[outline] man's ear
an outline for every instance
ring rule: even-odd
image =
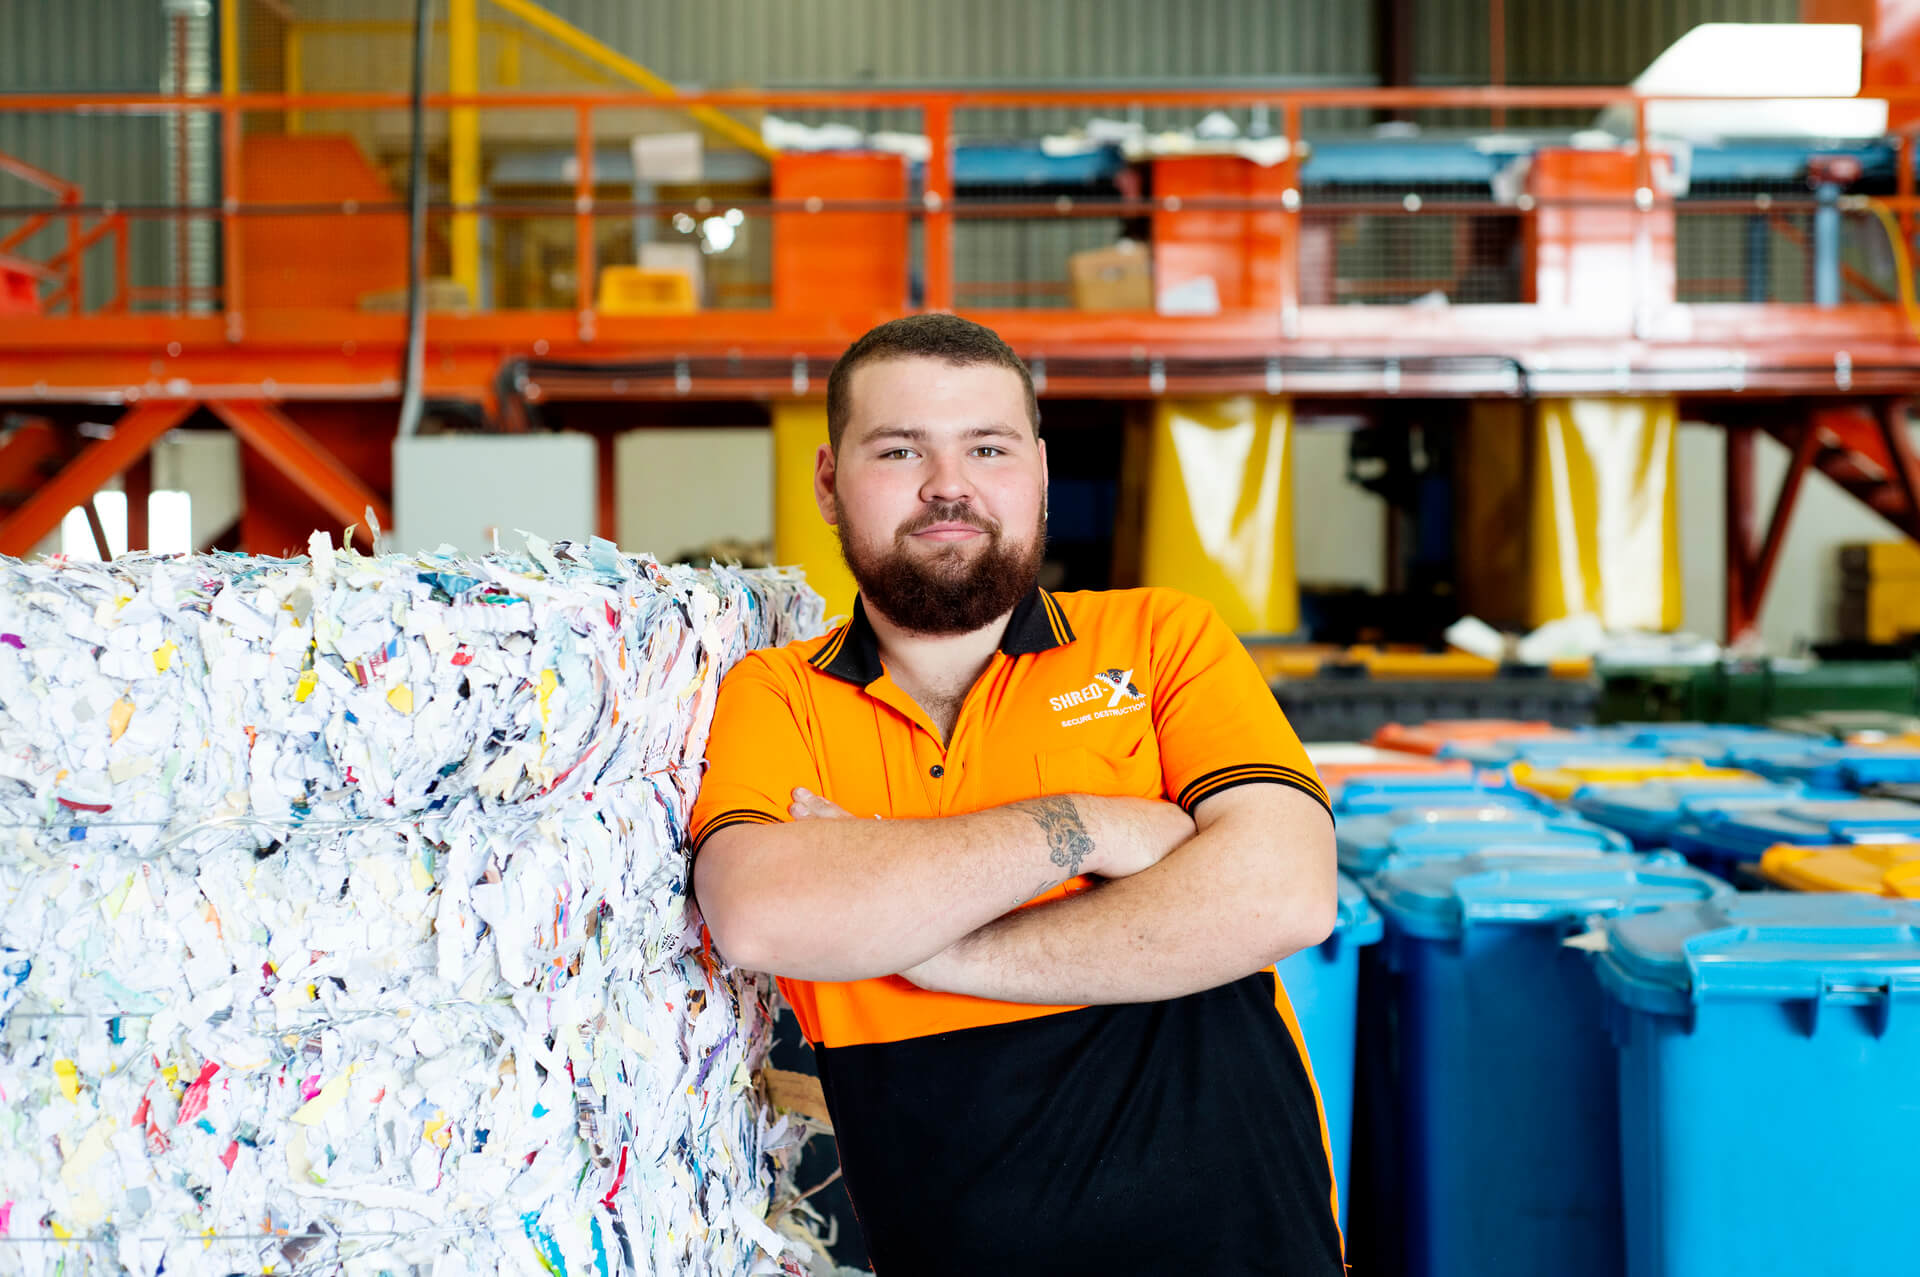
[[[830,526],[837,526],[834,497],[837,476],[835,456],[831,444],[821,444],[816,453],[814,479],[814,493],[817,505],[824,520]]]

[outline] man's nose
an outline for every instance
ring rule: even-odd
[[[961,459],[953,456],[936,454],[930,460],[930,466],[919,494],[923,501],[930,502],[970,500],[974,493]]]

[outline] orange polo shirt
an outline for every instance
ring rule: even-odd
[[[896,976],[849,982],[779,981],[820,1063],[848,1184],[879,1273],[1074,1272],[1122,1237],[1117,1264],[1206,1262],[1210,1274],[1263,1271],[1276,1255],[1292,1257],[1284,1272],[1341,1272],[1319,1101],[1287,998],[1270,968],[1231,985],[1169,1002],[1099,1007],[1031,1006],[925,991]],[[1052,594],[1035,589],[1014,611],[1000,647],[965,699],[948,740],[886,672],[863,607],[827,637],[749,654],[723,681],[707,748],[708,769],[691,818],[694,847],[730,824],[784,822],[794,787],[805,786],[858,817],[939,818],[1060,792],[1166,798],[1192,811],[1211,796],[1249,782],[1286,785],[1328,802],[1310,763],[1247,652],[1207,603],[1168,589]],[[1195,1175],[1236,1177],[1245,1188],[1231,1210],[1207,1194],[1216,1248],[1196,1255],[1186,1226],[1155,1244],[1140,1213],[1153,1210],[1140,1185],[1165,1178],[1127,1157],[1190,1162]],[[1060,1192],[1088,1209],[1074,1228],[1033,1214]],[[1039,1170],[1012,1153],[1044,1133],[1047,1186],[1026,1183]],[[1090,886],[1083,876],[1034,899],[1034,905]],[[1139,1107],[1143,1096],[1157,1096],[1158,1115],[1113,1116]],[[1034,1249],[1032,1228],[1044,1228],[1059,1250]],[[1241,1108],[1256,1096],[1259,1121]]]
[[[845,1177],[878,1274],[1153,1271],[1341,1273],[1320,1101],[1285,991],[1270,969],[1186,998],[1112,1006],[1034,1006],[925,991],[895,976],[839,982],[780,979],[819,1064]],[[1208,604],[1168,589],[1053,594],[1036,589],[1022,601],[945,742],[917,703],[888,677],[862,604],[833,635],[747,656],[721,684],[693,826],[694,851],[718,829],[784,821],[794,788],[801,784],[857,816],[933,819],[1061,792],[1168,799],[1190,810],[1237,784],[1289,785],[1327,806],[1327,793],[1246,650]],[[1092,885],[1078,877],[1028,903],[1040,904]]]

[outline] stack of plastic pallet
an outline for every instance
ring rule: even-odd
[[[799,1273],[804,1253],[779,1217],[795,1136],[756,1090],[771,1027],[771,982],[718,965],[689,906],[685,829],[719,677],[748,650],[816,633],[821,603],[797,578],[778,573],[668,569],[609,547],[530,544],[528,557],[356,557],[317,539],[307,559],[133,559],[107,566],[0,562],[0,1272],[74,1272]]]

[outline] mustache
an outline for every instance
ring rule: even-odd
[[[963,523],[995,537],[1001,532],[1000,522],[980,515],[965,503],[948,502],[931,505],[922,513],[901,526],[897,535],[903,537],[914,535],[942,523]]]

